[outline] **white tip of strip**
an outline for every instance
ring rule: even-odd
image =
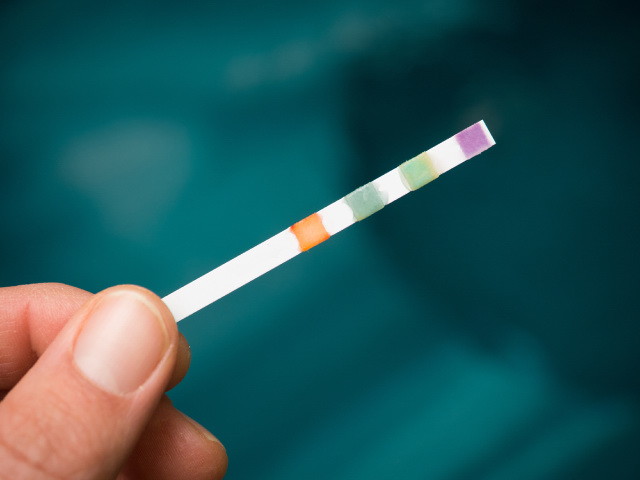
[[[496,144],[496,143],[484,121],[485,120],[480,120],[482,121],[478,122],[482,129],[491,147],[492,146]]]
[[[333,235],[341,231],[351,225],[356,221],[350,208],[343,198],[342,198],[317,212],[322,221],[323,226],[329,235]]]
[[[410,192],[410,191],[404,184],[399,168],[396,168],[383,175],[372,182],[377,190],[379,191],[386,200],[385,206]]]
[[[452,137],[432,148],[427,151],[433,166],[437,173],[441,175],[451,169],[465,161],[466,158],[455,137]]]

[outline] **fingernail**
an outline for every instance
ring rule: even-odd
[[[179,412],[195,429],[200,434],[208,440],[219,444],[223,446],[219,439],[212,434],[200,424],[185,414],[181,412]]]
[[[76,365],[84,375],[102,390],[119,395],[129,393],[140,387],[151,374],[163,356],[169,344],[168,334],[160,313],[140,295],[134,292],[122,291],[107,294],[92,311],[86,320],[76,341],[73,354]]]

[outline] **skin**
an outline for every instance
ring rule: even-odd
[[[178,411],[164,393],[182,380],[189,367],[190,353],[187,341],[178,331],[173,317],[159,297],[147,290],[134,286],[117,286],[94,295],[76,288],[59,284],[40,284],[0,288],[0,466],[0,479],[30,478],[37,479],[221,479],[226,472],[227,456],[223,445],[201,426]],[[169,346],[159,363],[141,387],[127,394],[114,394],[99,388],[82,374],[73,361],[72,348],[84,321],[101,297],[116,292],[134,292],[160,312],[169,337]]]

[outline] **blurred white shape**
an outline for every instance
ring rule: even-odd
[[[370,47],[379,36],[385,33],[388,33],[392,25],[392,12],[387,11],[379,12],[377,16],[366,15],[363,13],[349,12],[340,17],[335,23],[329,33],[329,36],[337,53],[358,53]]]
[[[246,55],[232,61],[228,67],[226,73],[226,81],[230,88],[241,90],[252,88],[257,86],[264,82],[264,78],[268,69],[266,56],[261,55]]]
[[[170,122],[138,120],[115,123],[71,139],[63,152],[60,167],[63,178],[94,202],[103,216],[105,227],[111,233],[131,239],[140,240],[150,235],[172,208],[185,185],[189,175],[192,145],[184,127]]]
[[[275,76],[283,80],[303,74],[306,70],[310,68],[317,56],[317,48],[314,48],[311,44],[300,41],[296,41],[285,45],[275,53],[275,59],[274,64],[275,72]]]

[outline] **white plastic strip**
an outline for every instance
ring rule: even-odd
[[[460,146],[455,137],[453,137],[428,150],[427,152],[437,173],[441,175],[466,160],[466,158]]]
[[[300,253],[300,244],[292,231],[287,229],[163,298],[177,322],[283,263]],[[495,142],[483,121],[481,121],[427,151],[435,170],[441,174],[492,146]],[[331,236],[356,222],[350,207],[343,198],[318,211],[318,215],[327,234]],[[405,186],[400,169],[395,168],[372,182],[386,204],[390,203],[407,194],[410,190]]]
[[[400,198],[410,192],[410,191],[404,184],[399,168],[398,167],[383,175],[372,182],[376,188],[384,196],[387,205]]]
[[[291,231],[287,229],[247,251],[163,298],[177,322],[192,314],[299,254],[300,252],[297,240]]]
[[[327,232],[331,236],[341,231],[356,222],[351,209],[345,201],[344,198],[342,198],[319,211],[317,211]]]

